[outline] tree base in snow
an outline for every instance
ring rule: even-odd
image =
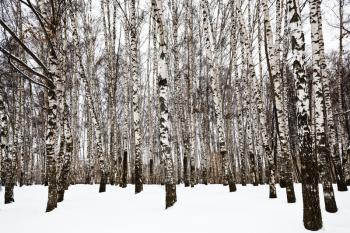
[[[166,189],[166,208],[168,208],[174,205],[177,200],[176,193],[176,185],[174,184],[167,184],[165,185]]]
[[[346,186],[345,182],[340,181],[342,180],[337,180],[337,187],[338,191],[348,191],[347,184]]]
[[[135,166],[135,194],[140,193],[142,190],[143,192],[143,186],[142,175],[142,171],[139,166]]]
[[[281,177],[279,184],[281,188],[286,188],[286,183],[285,179],[282,179]]]
[[[10,197],[12,198],[5,198],[4,204],[9,204],[14,202],[14,198]]]
[[[143,187],[142,183],[138,182],[135,184],[135,194],[140,193],[142,190],[143,192]]]
[[[277,198],[277,197],[276,193],[271,193],[270,191],[269,198],[272,199]]]
[[[64,199],[64,192],[66,191],[62,190],[59,190],[57,193],[57,202],[62,202]]]
[[[6,204],[10,204],[10,203],[14,202],[14,191],[13,193],[14,186],[12,185],[8,186],[5,186],[5,193],[4,197],[5,197],[4,203]]]
[[[56,208],[57,208],[57,203],[48,202],[46,210],[46,212],[50,212]]]
[[[332,183],[330,182],[325,182],[323,185],[324,200],[325,204],[325,208],[327,212],[332,213],[334,213],[338,211],[337,206],[334,194],[334,189],[333,191]]]
[[[338,209],[337,208],[336,202],[334,196],[328,199],[325,199],[325,208],[327,212],[332,213],[336,213]]]
[[[235,192],[237,190],[235,182],[231,181],[229,183],[229,191],[231,192]]]
[[[294,186],[292,182],[290,185],[289,183],[286,187],[287,199],[287,203],[295,203],[296,201],[295,193],[294,190]]]
[[[49,183],[48,192],[48,200],[47,205],[46,212],[50,212],[51,211],[57,207],[57,186],[55,182],[51,183]]]
[[[107,183],[105,175],[101,175],[101,179],[99,189],[100,194],[101,192],[105,192],[106,190],[106,183]]]
[[[277,198],[276,189],[275,185],[270,184],[269,187],[269,197],[270,199]]]
[[[304,225],[305,229],[312,231],[317,231],[321,229],[322,227],[322,221],[320,222],[308,222],[307,224],[304,220]]]
[[[308,230],[316,231],[322,228],[323,222],[322,224],[322,219],[320,207],[319,193],[318,188],[317,175],[315,178],[315,169],[311,169],[310,174],[305,175],[306,178],[302,184],[303,207],[303,217],[304,227]],[[311,167],[318,167],[309,165],[314,165],[316,159],[310,158],[312,159],[308,158],[305,163]],[[306,171],[301,171],[304,172]]]

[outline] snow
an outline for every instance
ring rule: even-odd
[[[0,192],[1,197],[0,210],[0,233],[61,233],[82,232],[86,233],[137,232],[194,233],[219,232],[284,233],[310,232],[303,228],[302,219],[302,210],[301,187],[298,183],[295,187],[296,191],[297,203],[291,204],[286,203],[285,189],[277,188],[278,199],[268,199],[268,185],[254,187],[250,185],[243,187],[239,185],[236,193],[229,193],[228,188],[220,185],[198,185],[193,188],[185,188],[181,185],[177,187],[178,201],[175,206],[165,210],[165,186],[145,185],[142,193],[134,195],[134,186],[130,185],[125,189],[114,186],[107,186],[107,192],[98,194],[98,185],[73,185],[66,193],[66,198],[53,212],[45,213],[47,197],[47,187],[41,186],[15,187],[15,204],[3,205],[3,188]],[[324,211],[323,198],[321,197],[322,212],[324,225],[320,232],[330,232],[334,233],[349,232],[350,226],[350,192],[335,192],[339,211],[335,214],[331,214]]]

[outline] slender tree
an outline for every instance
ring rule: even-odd
[[[152,0],[153,14],[154,19],[158,26],[159,38],[159,72],[158,77],[159,93],[160,115],[160,140],[161,150],[162,154],[165,159],[165,177],[166,199],[166,208],[173,206],[177,200],[176,195],[176,185],[174,177],[174,168],[171,153],[170,143],[169,138],[169,124],[168,99],[168,68],[166,60],[167,58],[167,46],[165,38],[165,26],[164,15],[162,7],[162,0]]]
[[[210,81],[210,86],[213,96],[215,115],[217,119],[217,127],[219,135],[220,155],[221,155],[223,171],[223,180],[224,184],[228,184],[229,175],[228,168],[228,161],[227,154],[226,141],[224,131],[224,125],[222,113],[222,99],[219,85],[218,72],[213,55],[213,41],[210,28],[209,15],[209,8],[207,0],[201,0],[200,5],[201,3],[201,8],[203,27],[204,44],[204,48],[208,65],[208,74]]]
[[[301,28],[301,20],[299,2],[295,0],[288,0],[287,2],[292,54],[293,56],[292,63],[297,95],[297,122],[299,145],[299,153],[301,160],[303,207],[303,219],[305,228],[309,230],[317,230],[322,228],[322,220],[319,200],[318,181],[317,160],[315,155],[312,150],[312,143],[310,125],[310,98],[308,95],[308,79],[305,73],[304,51],[305,47],[304,34]]]
[[[1,81],[0,82],[0,112],[1,126],[0,137],[1,157],[3,158],[3,162],[4,168],[1,169],[3,169],[5,174],[4,178],[5,186],[5,198],[4,203],[6,204],[14,202],[13,184],[14,182],[13,175],[13,160],[10,146],[9,145],[9,136],[8,134],[9,130],[9,125],[8,114],[6,110],[4,98],[4,87]]]
[[[329,212],[336,212],[337,210],[331,178],[330,174],[331,168],[327,160],[330,156],[330,152],[326,144],[325,122],[324,111],[324,102],[322,84],[321,79],[321,75],[320,48],[322,45],[319,38],[322,37],[322,27],[319,26],[320,20],[319,15],[321,0],[310,0],[310,13],[311,35],[312,42],[313,64],[313,95],[315,98],[315,111],[314,115],[315,121],[315,132],[316,138],[315,142],[316,144],[315,153],[317,154],[320,166],[320,178],[323,186],[323,190],[326,209]]]
[[[135,193],[141,192],[143,188],[142,173],[142,163],[141,146],[140,123],[139,96],[138,98],[139,92],[139,82],[138,51],[138,40],[136,20],[136,13],[135,0],[132,0],[130,7],[131,15],[130,13],[131,21],[130,19],[131,27],[130,31],[131,61],[133,86],[132,106],[133,104],[133,118],[134,138],[135,142],[134,146],[135,152]]]

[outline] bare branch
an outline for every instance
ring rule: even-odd
[[[35,75],[44,79],[49,82],[53,85],[53,83],[51,79],[50,79],[46,76],[34,70],[30,67],[24,62],[17,57],[13,55],[9,52],[1,47],[0,46],[0,51],[10,58],[11,59],[19,63],[19,64],[23,66],[29,71]]]
[[[35,54],[21,41],[18,37],[5,23],[1,18],[0,20],[0,25],[16,40],[20,45],[35,61],[39,66],[41,66],[45,73],[49,73],[48,69],[47,68]]]
[[[128,17],[126,13],[122,7],[119,2],[119,0],[116,0],[116,2],[118,5],[120,9],[123,14],[128,28],[130,28],[130,24],[131,25],[128,19]]]
[[[334,115],[339,115],[344,114],[342,115],[349,114],[350,112],[350,110],[345,111],[340,113],[334,113]]]
[[[53,52],[55,58],[56,57],[57,59],[57,55],[55,49],[48,33],[42,20],[42,16],[39,15],[39,14],[33,6],[30,0],[27,0],[29,6],[32,11],[36,16],[45,35],[45,36],[48,41],[50,47]]]
[[[45,88],[48,89],[50,88],[48,87],[47,86],[32,79],[21,71],[21,70],[12,63],[10,57],[9,60],[9,64],[19,73],[26,79],[31,82],[35,84]]]

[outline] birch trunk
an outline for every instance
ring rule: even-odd
[[[14,195],[13,191],[14,183],[14,170],[12,154],[11,149],[9,143],[9,123],[8,114],[6,110],[4,98],[5,91],[2,83],[0,80],[0,121],[1,119],[0,126],[0,140],[1,158],[3,158],[3,162],[4,168],[1,168],[5,171],[1,171],[4,179],[5,187],[5,198],[4,203],[7,204],[14,202]]]
[[[103,150],[102,140],[101,129],[100,125],[98,121],[96,109],[93,102],[92,98],[92,94],[91,87],[89,81],[86,76],[85,67],[84,69],[82,58],[79,50],[78,41],[79,41],[77,29],[77,22],[76,17],[73,13],[72,20],[73,42],[77,49],[76,54],[79,60],[80,72],[81,77],[85,87],[85,93],[89,108],[91,112],[91,117],[93,125],[95,129],[96,137],[97,141],[96,145],[97,149],[97,157],[99,164],[101,176],[100,174],[100,181],[99,192],[106,192],[107,175],[107,171],[104,153]]]
[[[315,129],[316,141],[315,139],[316,146],[315,152],[318,157],[320,173],[320,177],[322,184],[326,210],[333,213],[337,211],[337,206],[335,200],[330,171],[332,170],[327,160],[330,156],[329,150],[326,144],[325,122],[324,109],[324,104],[323,91],[321,79],[321,61],[320,52],[322,44],[320,42],[320,37],[322,37],[322,27],[319,25],[321,22],[319,17],[321,8],[320,9],[321,0],[310,0],[310,19],[311,29],[312,51],[313,77],[313,95],[315,98]]]
[[[170,127],[168,108],[168,67],[166,62],[167,54],[167,46],[165,38],[165,24],[161,0],[152,0],[153,12],[153,16],[155,21],[157,22],[159,35],[159,70],[158,77],[159,93],[160,115],[160,142],[162,155],[165,160],[165,176],[166,198],[166,208],[173,206],[177,199],[176,196],[176,185],[174,177],[174,173],[173,160],[171,155],[171,151],[169,139],[169,125]]]
[[[220,87],[219,82],[218,71],[214,60],[213,53],[213,46],[212,37],[210,29],[209,16],[209,11],[208,2],[205,0],[201,0],[200,5],[201,3],[202,20],[203,24],[204,42],[205,40],[204,48],[208,64],[208,73],[210,81],[210,86],[213,96],[214,108],[215,114],[217,121],[217,126],[219,137],[220,153],[222,161],[223,175],[223,183],[228,184],[229,177],[227,153],[225,136],[224,131],[224,125],[222,113],[222,100],[221,93],[219,89]]]
[[[73,148],[73,143],[71,129],[69,126],[68,117],[69,112],[68,111],[68,105],[69,104],[65,103],[63,120],[64,124],[63,126],[65,145],[65,151],[63,159],[63,161],[58,182],[58,202],[59,202],[63,201],[64,197],[64,193],[68,188],[69,183],[68,178],[69,173],[71,165],[72,156]]]
[[[269,67],[271,72],[273,83],[273,91],[276,110],[277,113],[278,133],[282,163],[281,162],[282,169],[281,176],[282,178],[281,183],[285,180],[286,184],[287,199],[288,203],[292,203],[296,202],[295,197],[293,183],[293,177],[291,172],[289,168],[290,166],[291,158],[289,153],[288,142],[287,124],[288,120],[285,113],[283,106],[283,91],[282,80],[279,63],[279,49],[277,49],[277,53],[275,52],[273,42],[273,38],[268,9],[267,0],[264,0],[263,4],[264,10],[265,37],[267,46],[267,50],[269,62]],[[276,31],[280,34],[280,28]],[[277,39],[280,35],[276,33]],[[281,46],[277,43],[277,48]]]
[[[131,25],[130,33],[131,39],[130,38],[131,54],[131,60],[133,87],[132,105],[133,107],[133,123],[135,146],[134,144],[135,154],[135,193],[137,194],[143,190],[142,171],[142,161],[141,148],[140,121],[139,98],[139,72],[138,55],[137,51],[138,47],[138,40],[136,22],[136,15],[135,0],[132,0],[130,8],[131,12],[130,19]]]
[[[300,11],[299,6],[299,2],[295,0],[287,0],[289,26],[291,39],[292,59],[292,64],[295,81],[295,85],[297,89],[297,123],[299,143],[299,154],[301,158],[302,170],[301,169],[302,177],[303,212],[304,227],[309,230],[317,230],[322,228],[322,220],[319,200],[318,181],[317,160],[315,155],[312,150],[312,144],[310,128],[310,98],[308,95],[308,80],[305,74],[305,68],[304,57],[305,47],[304,34],[302,31]]]
[[[342,163],[340,157],[340,153],[338,144],[336,138],[336,126],[335,124],[333,110],[331,98],[330,87],[329,79],[326,74],[326,66],[327,68],[324,49],[324,45],[323,34],[319,38],[320,42],[321,70],[321,75],[322,75],[321,79],[323,87],[324,97],[324,102],[326,111],[325,112],[325,117],[326,121],[325,124],[327,133],[331,156],[332,161],[334,165],[335,169],[336,180],[338,191],[348,191],[347,187],[345,183],[345,179],[342,167]],[[321,21],[322,23],[321,14],[319,10],[319,27],[322,27]]]
[[[54,81],[50,88],[48,91],[48,110],[46,136],[46,164],[48,180],[48,200],[47,205],[46,212],[50,212],[57,207],[57,182],[56,177],[57,173],[56,168],[56,158],[55,149],[56,145],[57,137],[56,138],[58,128],[57,127],[57,107],[58,109],[57,103],[56,86],[53,85],[57,82],[57,66],[58,62],[54,55],[52,50],[50,53],[49,62],[50,75]]]

